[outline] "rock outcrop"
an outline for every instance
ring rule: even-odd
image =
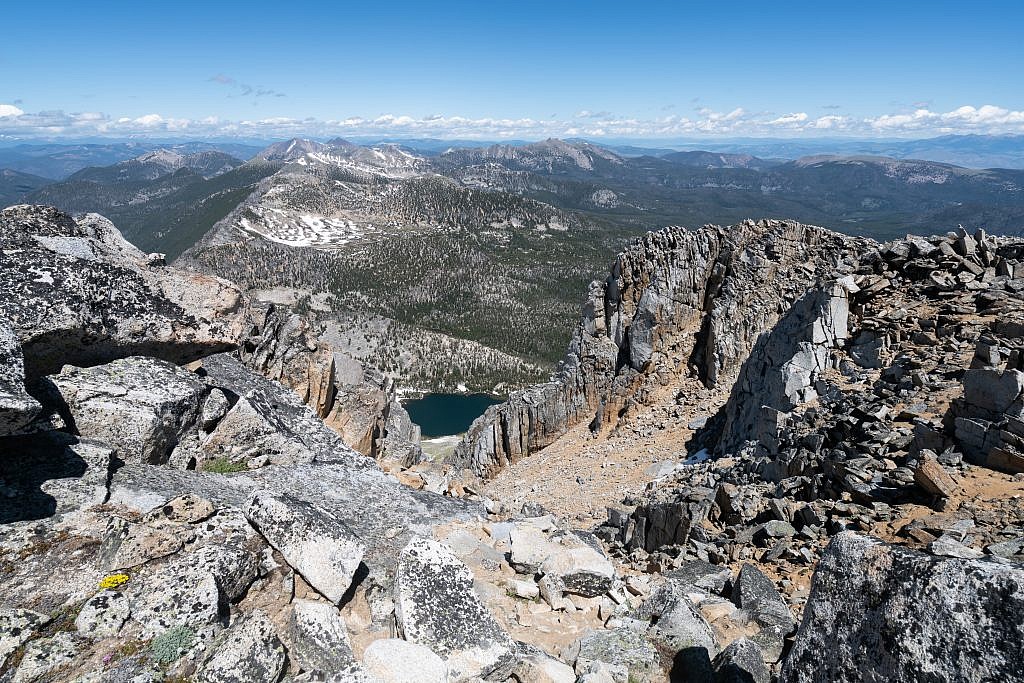
[[[367,456],[401,465],[412,465],[420,460],[419,431],[397,399],[394,383],[380,372],[336,351],[326,342],[307,318],[272,305],[252,308],[249,315],[249,334],[239,348],[238,355],[243,362],[265,376],[289,387],[329,426],[341,435],[346,444]]]
[[[821,559],[796,640],[779,678],[782,682],[929,680],[998,681],[1021,680],[1024,657],[1019,644],[1024,634],[1024,594],[1024,570],[1018,565],[1003,564],[989,559],[970,560],[934,557],[847,532],[834,537]]]
[[[49,207],[22,205],[0,210],[0,291],[6,292],[0,310],[22,345],[27,381],[59,371],[63,365],[90,366],[133,355],[144,355],[181,363],[234,347],[241,335],[244,300],[238,288],[223,279],[163,267],[157,255],[147,255],[128,243],[108,220],[94,213],[75,218]]]
[[[618,257],[605,281],[592,283],[564,364],[553,382],[513,394],[507,403],[491,408],[475,422],[453,455],[453,462],[485,477],[547,445],[573,425],[589,421],[594,428],[615,423],[636,403],[644,404],[648,394],[686,372],[698,376],[709,385],[725,384],[734,377],[762,333],[770,328],[814,282],[844,267],[851,270],[855,257],[869,242],[844,237],[823,229],[787,221],[748,222],[727,228],[708,227],[693,231],[670,227],[641,237]]]

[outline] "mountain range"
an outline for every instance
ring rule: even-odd
[[[3,201],[51,204],[71,213],[98,212],[112,219],[131,242],[198,270],[222,275],[272,299],[282,299],[329,322],[342,315],[358,317],[351,353],[383,367],[410,388],[466,387],[486,391],[533,382],[558,365],[586,286],[633,237],[664,226],[738,222],[751,217],[792,217],[855,235],[886,239],[912,232],[930,234],[963,226],[1019,235],[1024,227],[1024,170],[971,169],[944,163],[873,156],[815,155],[789,161],[743,153],[698,151],[627,155],[583,141],[547,140],[536,143],[447,148],[427,154],[402,143],[360,145],[341,139],[326,141],[295,139],[272,144],[245,159],[218,149],[173,147],[146,151],[111,164],[80,169],[59,183],[10,171],[0,181]],[[461,349],[442,363],[424,350],[442,348]]]

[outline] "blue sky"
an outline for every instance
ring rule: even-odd
[[[364,133],[498,138],[572,134],[642,138],[757,135],[921,136],[951,132],[1024,132],[1024,3],[1018,2],[642,2],[478,2],[333,2],[159,3],[9,2],[0,9],[0,133],[9,136],[106,134],[257,135]]]

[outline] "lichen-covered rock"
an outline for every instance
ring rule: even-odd
[[[443,544],[427,538],[415,538],[402,551],[396,571],[394,583],[396,615],[400,631],[406,640],[426,646],[446,660],[452,680],[461,681],[477,676],[485,676],[510,660],[514,645],[511,638],[479,600],[473,589],[473,576],[467,567]]]
[[[103,590],[87,600],[75,620],[75,625],[80,635],[95,638],[101,638],[116,635],[127,620],[130,613],[130,601],[123,593],[113,590]]]
[[[196,429],[201,400],[206,387],[195,375],[169,362],[147,357],[131,357],[116,360],[104,365],[86,368],[65,366],[60,373],[47,378],[60,396],[54,398],[74,430],[84,437],[105,441],[115,447],[120,458],[125,462],[156,464],[166,463],[174,449],[187,433]]]
[[[195,570],[187,558],[164,566],[160,572],[151,576],[139,585],[132,581],[128,594],[131,600],[131,618],[140,625],[143,635],[150,638],[158,636],[169,629],[178,626],[187,626],[198,630],[216,624],[219,620],[220,595],[215,577],[209,571]]]
[[[630,679],[638,682],[663,679],[660,656],[654,645],[644,637],[642,632],[627,628],[617,628],[609,630],[592,631],[581,637],[570,649],[577,673],[582,673],[588,670],[593,662],[602,662],[612,666],[626,668]]]
[[[281,552],[290,566],[300,573],[310,585],[332,602],[339,603],[347,591],[363,556],[365,547],[347,527],[328,512],[308,502],[263,490],[253,492],[245,503],[244,510],[246,516],[274,548]]]
[[[52,637],[33,641],[27,645],[25,653],[12,679],[13,683],[32,683],[42,680],[52,679],[51,675],[74,660],[84,648],[84,642],[75,635],[69,632],[61,632]]]
[[[224,640],[216,644],[210,657],[202,667],[196,679],[200,683],[275,683],[280,677],[286,662],[285,649],[270,620],[261,610],[255,610],[243,621],[234,625],[226,632]]]
[[[342,670],[355,661],[344,620],[335,606],[327,603],[304,600],[298,600],[292,603],[292,616],[291,621],[292,637],[290,655],[303,670],[330,673]]]
[[[76,219],[51,207],[20,205],[0,210],[0,291],[5,292],[0,311],[21,342],[28,380],[59,371],[63,365],[90,366],[133,355],[149,355],[181,364],[234,346],[242,332],[243,297],[237,287],[219,278],[148,265],[148,257],[126,241],[107,219],[92,213]]]
[[[448,668],[444,661],[428,647],[400,639],[381,639],[370,642],[363,654],[363,665],[369,674],[377,678],[383,683],[444,683],[448,681]]]
[[[850,532],[843,532],[832,539],[815,572],[811,592],[793,648],[784,663],[780,679],[785,683],[830,681],[836,683],[931,680],[938,681],[1021,681],[1024,668],[1024,651],[1020,646],[1024,633],[1024,571],[1018,565],[982,559],[972,560],[936,557]]]
[[[0,436],[9,434],[28,424],[40,412],[41,406],[27,391],[25,386],[24,363],[20,343],[14,332],[0,319]]]
[[[4,666],[9,655],[32,637],[36,630],[46,625],[51,620],[47,615],[27,609],[0,609],[0,667]]]

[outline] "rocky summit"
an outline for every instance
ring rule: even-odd
[[[554,377],[488,409],[443,460],[427,457],[392,378],[349,354],[303,312],[258,300],[215,274],[175,268],[129,243],[99,214],[70,215],[44,206],[18,205],[0,211],[0,643],[0,683],[468,682],[541,683],[891,681],[1024,681],[1024,240],[965,231],[879,243],[792,221],[769,220],[647,233],[618,254],[606,277],[590,284],[565,358]],[[623,162],[587,149],[563,162],[564,148],[548,142],[528,155],[500,146],[481,152],[474,164],[509,158],[522,168],[607,168]],[[330,148],[281,146],[273,158],[318,155],[375,170],[383,161],[416,171],[414,159],[395,147],[370,156],[335,142]]]

